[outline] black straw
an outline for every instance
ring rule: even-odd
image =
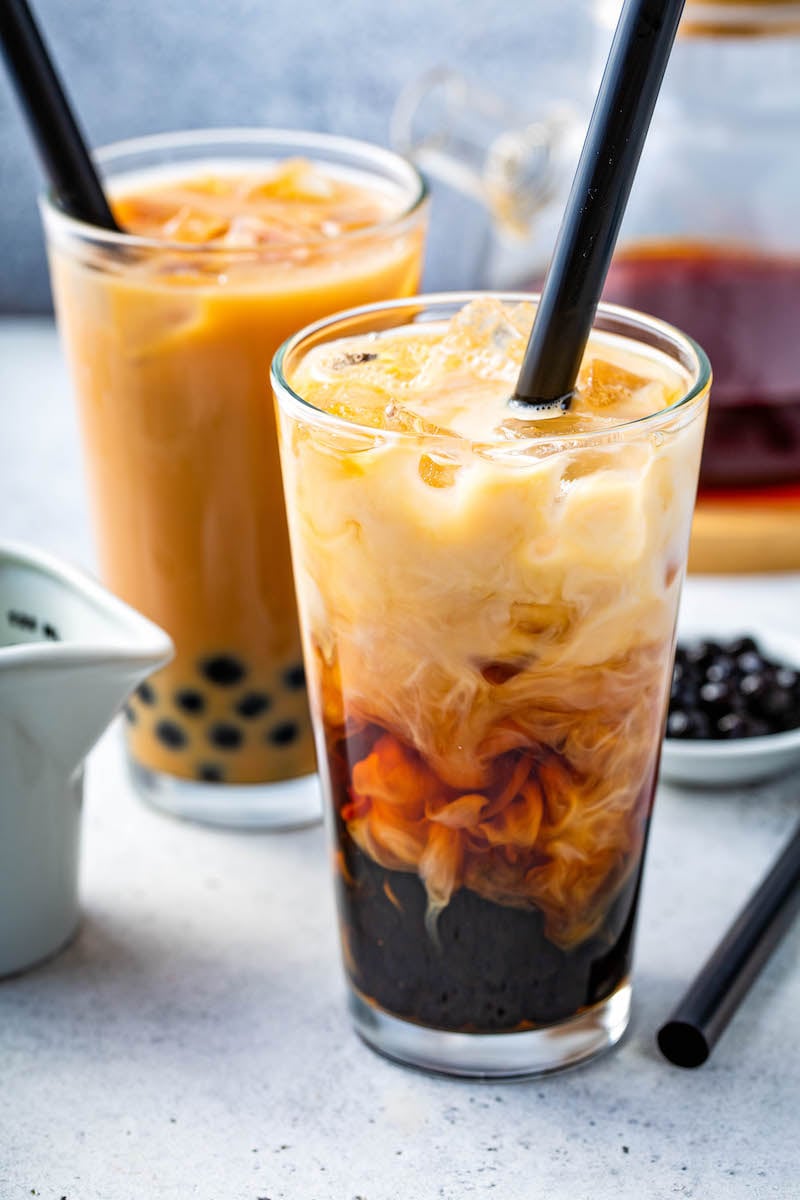
[[[667,1022],[658,1032],[658,1045],[666,1058],[677,1066],[696,1067],[705,1062],[739,1004],[789,925],[800,904],[800,826],[799,824],[782,853],[739,915]]]
[[[120,230],[110,209],[84,140],[63,88],[26,0],[0,0],[0,40],[8,68],[31,129],[38,151],[58,204],[68,215],[109,230]]]
[[[640,157],[684,5],[684,0],[627,0],[622,11],[548,272],[512,403],[549,407],[557,404],[568,408]]]

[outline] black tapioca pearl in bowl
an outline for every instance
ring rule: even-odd
[[[166,718],[157,722],[155,729],[155,734],[159,741],[168,748],[177,750],[183,748],[186,744],[188,740],[186,734],[179,724]]]
[[[200,715],[205,711],[206,705],[206,699],[202,692],[193,688],[181,688],[174,694],[174,702],[177,708],[189,715]]]
[[[272,703],[271,697],[267,693],[257,692],[249,692],[242,696],[235,705],[235,712],[244,719],[254,719],[268,711]]]
[[[197,770],[197,776],[199,780],[209,783],[222,783],[224,780],[224,770],[220,765],[212,763],[200,764]]]
[[[244,739],[241,729],[235,724],[228,722],[217,722],[211,726],[208,732],[208,740],[218,749],[229,751],[237,750],[241,745]]]
[[[153,706],[156,702],[156,695],[155,690],[152,685],[147,681],[143,681],[136,689],[135,695],[144,705]]]
[[[306,684],[306,677],[303,663],[298,663],[292,665],[283,672],[282,679],[283,684],[286,689],[292,691],[299,691],[305,688]]]
[[[296,722],[290,721],[284,721],[275,725],[267,734],[267,739],[270,744],[280,747],[288,746],[297,740],[300,731]]]
[[[800,727],[800,675],[793,665],[766,654],[753,637],[746,635],[726,642],[706,641],[677,647],[666,733],[668,738],[731,739],[761,737]]]
[[[202,660],[199,665],[200,673],[210,682],[216,685],[224,687],[234,686],[243,680],[247,672],[243,663],[237,657],[230,655],[222,654],[209,657]]]

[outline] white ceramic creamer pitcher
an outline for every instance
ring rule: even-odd
[[[23,970],[55,952],[70,939],[78,924],[77,875],[84,758],[136,684],[172,656],[172,645],[166,634],[83,573],[27,546],[0,543],[0,977]]]

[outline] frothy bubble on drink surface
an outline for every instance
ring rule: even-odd
[[[472,300],[446,323],[412,326],[343,339],[314,347],[289,380],[294,390],[318,408],[356,424],[384,430],[449,436],[473,442],[518,443],[522,440],[602,432],[661,411],[679,399],[688,383],[675,364],[626,349],[624,339],[595,337],[586,353],[570,410],[532,411],[530,417],[507,403],[515,388],[535,312],[534,303],[507,304],[488,296]]]

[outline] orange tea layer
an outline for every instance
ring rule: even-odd
[[[407,195],[357,172],[337,172],[303,160],[269,163],[200,161],[111,179],[110,192],[115,215],[132,237],[121,247],[83,240],[53,222],[49,231],[52,276],[61,331],[74,376],[103,575],[111,588],[166,629],[177,645],[175,661],[142,689],[129,708],[129,742],[134,758],[145,767],[186,778],[252,784],[305,774],[314,769],[268,372],[277,345],[301,325],[347,306],[412,294],[417,288],[424,230],[421,219],[397,220],[409,203]]]
[[[307,403],[281,415],[282,454],[312,697],[325,725],[331,780],[344,837],[387,872],[415,873],[426,889],[429,932],[461,888],[497,905],[539,910],[550,942],[565,950],[594,935],[640,861],[664,716],[673,634],[702,441],[703,405],[679,406],[689,378],[669,357],[618,336],[593,334],[570,412],[530,416],[508,408],[534,312],[530,305],[505,308],[487,297],[463,309],[449,324],[385,328],[390,315],[382,312],[383,332],[317,346],[289,371],[289,385]],[[653,423],[640,420],[675,405],[675,412]]]
[[[234,270],[241,283],[250,275],[257,288],[264,286],[264,265],[270,263],[277,268],[275,283],[290,267],[334,265],[342,260],[342,238],[374,238],[371,250],[397,250],[383,245],[381,226],[401,215],[405,198],[395,190],[367,182],[358,174],[335,176],[302,159],[293,159],[270,168],[236,170],[235,166],[193,164],[187,175],[144,172],[111,188],[113,212],[122,228],[133,235],[217,252],[211,261],[162,256],[155,270],[168,279],[173,269],[184,281],[195,272],[198,284],[219,270]]]

